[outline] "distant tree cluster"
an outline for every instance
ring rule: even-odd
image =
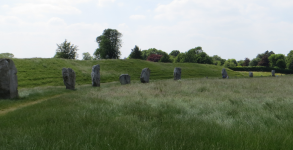
[[[198,46],[200,47],[196,47],[191,49],[184,53],[181,53],[177,55],[174,61],[176,63],[187,63],[185,62],[192,63],[198,63],[209,64],[213,64],[213,58],[207,55],[202,49],[202,47]]]
[[[150,48],[146,50],[141,50],[136,44],[127,58],[128,59],[139,59],[156,62],[175,63],[193,63],[212,64],[225,67],[248,66],[257,66],[272,67],[284,69],[286,68],[293,69],[293,50],[290,51],[287,56],[280,54],[276,54],[272,51],[268,51],[268,50],[263,53],[259,54],[251,60],[248,57],[243,60],[236,61],[235,59],[222,59],[219,55],[210,56],[201,49],[203,48],[199,46],[191,49],[183,53],[178,50],[172,50],[169,54],[161,50],[154,48]],[[83,53],[83,60],[111,59],[119,59],[121,54],[120,49],[122,46],[122,34],[118,30],[114,29],[105,29],[102,34],[96,38],[96,43],[97,41],[99,47],[97,48],[92,56],[87,52]],[[77,50],[78,52],[78,46],[72,44],[66,40],[62,43],[57,45],[57,49],[54,58],[77,59],[78,57]],[[10,53],[1,53],[0,58],[12,58],[15,56]]]

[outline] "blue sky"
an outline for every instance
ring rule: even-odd
[[[286,55],[293,49],[293,0],[287,0],[200,0],[146,0],[142,1],[132,0],[30,0],[10,0],[8,1],[0,1],[0,53],[8,52],[13,54],[18,58],[28,58],[35,57],[50,58],[54,56],[57,47],[56,44],[60,44],[66,39],[72,43],[79,46],[79,59],[82,59],[82,53],[87,52],[93,54],[98,45],[95,41],[96,37],[102,34],[103,30],[109,28],[116,29],[123,34],[122,41],[121,58],[127,57],[136,44],[143,50],[150,48],[155,48],[160,49],[169,53],[173,50],[179,50],[183,52],[198,46],[202,46],[204,51],[209,55],[218,55],[225,59],[234,58],[238,60],[243,59],[247,57],[251,59],[267,50]]]

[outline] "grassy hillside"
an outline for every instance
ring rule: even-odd
[[[89,61],[77,60],[55,59],[50,59],[35,58],[31,59],[13,59],[18,70],[18,78],[19,88],[33,87],[40,86],[62,86],[63,84],[62,74],[61,71],[63,67],[72,68],[76,73],[76,85],[87,84],[91,84],[91,70],[93,65],[100,64],[101,68],[101,83],[109,82],[118,81],[121,74],[128,74],[131,76],[131,80],[139,80],[140,74],[142,69],[148,67],[151,71],[151,80],[164,79],[172,79],[174,67],[182,67],[182,79],[187,78],[195,78],[208,76],[209,77],[221,77],[221,73],[222,67],[217,66],[213,65],[190,63],[156,63],[147,61],[139,60],[103,60]],[[231,76],[245,76],[240,73],[227,69],[228,75]]]

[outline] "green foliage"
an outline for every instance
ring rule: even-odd
[[[226,60],[221,58],[221,57],[217,55],[213,55],[215,56],[212,56],[213,62],[213,64],[218,65],[224,65],[224,64]]]
[[[243,62],[242,66],[249,66],[250,60],[249,58],[245,58],[244,63]]]
[[[55,58],[73,59],[77,59],[78,58],[77,49],[78,51],[78,46],[72,44],[65,39],[65,41],[59,45],[60,44],[57,44],[57,48],[56,53],[54,57]]]
[[[268,55],[264,55],[261,59],[262,60],[258,62],[258,66],[262,66],[269,67],[270,61],[269,63]]]
[[[97,59],[119,59],[121,54],[120,49],[122,45],[122,41],[121,39],[122,35],[118,30],[114,29],[105,29],[102,35],[97,37],[96,40],[96,41],[99,45],[99,46],[94,53]]]
[[[185,61],[186,53],[181,53],[176,56],[178,57],[176,57],[174,62],[179,63],[184,63]]]
[[[249,66],[257,66],[259,61],[261,61],[261,59],[259,58],[255,58],[253,59],[249,62]]]
[[[267,67],[269,66],[268,61],[269,63],[268,58],[269,56],[275,53],[272,51],[269,52],[268,50],[263,53],[257,55],[256,58],[252,59],[249,63],[249,66],[267,66]]]
[[[143,59],[142,54],[142,52],[140,48],[136,45],[135,45],[134,49],[130,50],[132,51],[129,56],[129,58],[134,59]]]
[[[150,48],[147,50],[143,50],[142,52],[142,56],[143,60],[147,60],[147,59],[151,54],[162,55],[165,53],[164,51],[156,49],[157,48]]]
[[[0,58],[13,58],[15,56],[11,53],[0,53]]]
[[[93,58],[90,54],[89,52],[85,52],[87,53],[83,53],[83,60],[93,60]]]
[[[171,55],[175,57],[179,54],[180,54],[180,51],[178,50],[174,50],[168,55]]]
[[[224,63],[224,67],[236,67],[237,65],[237,61],[234,59],[229,59]]]
[[[276,54],[272,51],[269,52],[268,50],[263,53],[259,54],[258,54],[256,58],[260,58],[258,59],[261,60],[263,56],[267,55],[266,56],[268,57],[273,54]]]
[[[292,50],[287,54],[286,61],[286,65],[288,69],[293,69],[293,50]]]
[[[208,56],[204,51],[203,53],[202,47],[196,47],[194,48],[187,51],[188,52],[178,54],[176,58],[175,57],[175,62],[179,62],[183,63],[181,62],[195,63],[212,64],[213,62],[213,61],[212,57]]]
[[[244,62],[244,60],[241,60],[237,62],[238,65],[236,66],[243,66]]]
[[[285,59],[285,55],[281,54],[273,54],[271,55],[270,55],[268,59],[269,59],[270,66],[273,67],[278,67],[282,69],[285,69],[286,67]]]
[[[167,53],[164,53],[160,60],[158,61],[161,62],[172,62],[172,61]]]
[[[275,70],[277,74],[278,73],[291,74],[293,73],[293,70],[289,69],[274,68],[272,67],[256,66],[251,66],[247,67],[230,67],[228,68],[234,71],[252,71],[267,72],[271,72],[271,70]]]

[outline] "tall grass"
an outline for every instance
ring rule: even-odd
[[[236,79],[189,79],[176,81],[170,80],[159,80],[147,84],[135,83],[121,86],[117,83],[102,84],[101,88],[94,88],[90,86],[79,86],[78,90],[29,107],[23,108],[0,117],[0,149],[137,149],[239,149],[293,149],[293,143],[293,110],[292,89],[293,79],[289,76],[281,77],[248,78]]]

